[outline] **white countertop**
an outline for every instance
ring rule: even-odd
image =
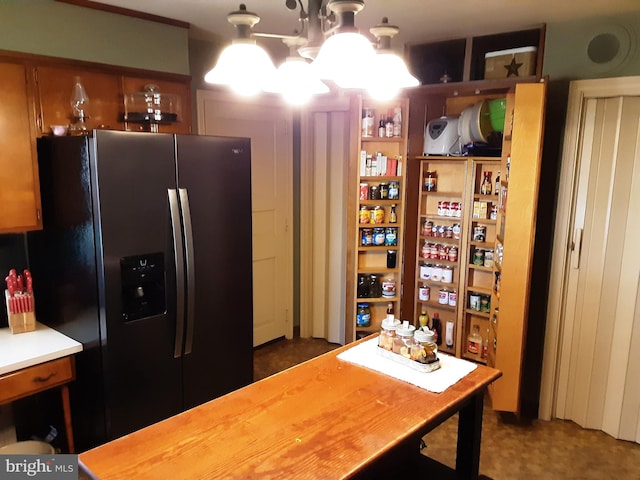
[[[9,328],[0,328],[0,375],[56,359],[82,351],[82,344],[45,325],[36,322],[36,331],[12,334]]]

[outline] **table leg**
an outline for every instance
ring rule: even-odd
[[[72,426],[71,414],[69,394],[68,386],[64,384],[61,388],[61,392],[63,408],[66,434],[68,445],[69,453],[75,453],[73,433]]]
[[[474,480],[478,479],[479,471],[483,408],[484,390],[472,396],[468,404],[459,411],[458,428],[457,454],[456,459],[456,470],[458,478]]]

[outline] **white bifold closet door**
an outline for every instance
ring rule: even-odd
[[[585,428],[602,430],[616,438],[640,442],[640,249],[640,97],[621,96],[608,98],[583,98],[574,185],[574,197],[564,284],[563,326],[560,341],[555,417],[573,420]]]

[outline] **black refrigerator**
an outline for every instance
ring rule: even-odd
[[[250,138],[238,138],[97,130],[84,137],[43,137],[37,141],[44,230],[28,234],[29,262],[34,280],[37,318],[82,343],[84,350],[76,358],[77,380],[71,385],[71,404],[76,450],[81,451],[131,432],[253,382],[252,252]]]

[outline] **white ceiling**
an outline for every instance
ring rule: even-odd
[[[392,47],[399,51],[406,42],[416,43],[457,38],[525,29],[544,23],[557,22],[640,11],[640,0],[365,0],[365,7],[356,17],[356,26],[365,34],[369,28],[381,22],[382,17],[388,17],[390,23],[400,27],[400,33],[392,40]],[[253,29],[257,32],[280,34],[291,34],[299,27],[298,16],[299,12],[286,9],[285,0],[101,0],[97,2],[162,16],[190,23],[193,27],[193,36],[209,35],[230,40],[234,35],[234,28],[226,20],[227,13],[238,10],[240,3],[245,3],[248,10],[259,15],[262,19]],[[308,0],[302,0],[306,10]]]

